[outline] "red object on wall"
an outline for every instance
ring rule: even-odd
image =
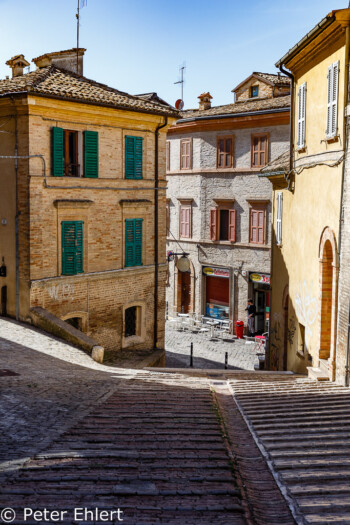
[[[244,327],[244,322],[242,321],[237,321],[236,324],[236,334],[237,338],[242,339],[243,339]]]

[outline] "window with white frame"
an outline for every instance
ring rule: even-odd
[[[276,244],[281,246],[282,242],[282,213],[283,193],[278,191],[277,196],[277,204],[276,225]]]
[[[306,81],[303,84],[299,86],[298,91],[298,130],[297,145],[298,149],[303,149],[305,146],[305,133],[306,111]]]
[[[337,125],[338,103],[338,95],[339,73],[339,60],[330,65],[328,69],[328,79],[327,102],[327,121],[326,134],[327,138],[331,138],[336,137],[337,133]]]

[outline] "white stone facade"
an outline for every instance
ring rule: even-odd
[[[203,267],[223,268],[228,270],[227,285],[229,289],[229,316],[234,322],[239,319],[246,321],[246,304],[249,296],[257,299],[251,278],[251,273],[270,274],[271,218],[272,189],[269,181],[258,176],[259,169],[251,167],[251,153],[252,135],[268,133],[269,161],[279,156],[289,147],[289,124],[238,129],[232,118],[232,129],[219,130],[181,133],[180,129],[168,134],[168,152],[169,156],[167,176],[167,197],[169,209],[169,233],[167,241],[167,249],[181,254],[181,248],[188,253],[191,262],[190,309],[202,315],[207,315],[206,277],[203,273]],[[211,240],[210,229],[210,210],[222,201],[231,201],[230,206],[236,210],[236,242]],[[251,201],[261,201],[266,207],[266,223],[265,242],[259,245],[250,243],[250,205]],[[169,283],[167,289],[167,300],[169,311],[181,311],[181,291],[175,262],[169,261]],[[233,166],[230,170],[217,168],[217,138],[224,135],[233,137]],[[181,202],[191,205],[192,221],[190,238],[186,239],[180,237],[180,210]],[[192,164],[190,170],[180,170],[180,141],[185,138],[192,138]],[[265,320],[256,328],[262,332],[265,328]],[[175,127],[181,128],[181,120]],[[268,285],[263,287],[268,292]]]

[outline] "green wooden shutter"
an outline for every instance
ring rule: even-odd
[[[58,127],[52,127],[52,167],[51,171],[53,176],[64,176],[64,146],[63,133],[63,129]]]
[[[125,138],[125,178],[130,179],[143,179],[143,167],[142,163],[143,149],[143,137],[127,136]]]
[[[83,221],[62,221],[62,275],[73,275],[83,272]]]
[[[134,220],[132,219],[126,219],[125,222],[125,266],[133,266],[135,265],[134,260],[135,260],[134,251]]]
[[[125,219],[125,266],[137,266],[142,265],[142,225],[143,219]]]
[[[84,177],[91,178],[98,178],[98,167],[99,163],[98,152],[98,132],[92,131],[84,131]]]
[[[143,220],[141,219],[134,219],[135,233],[135,247],[134,251],[135,257],[135,266],[142,265],[142,226]]]

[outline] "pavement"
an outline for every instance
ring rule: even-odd
[[[254,365],[258,365],[258,359],[254,347],[254,342],[243,339],[238,339],[226,340],[218,339],[212,340],[208,333],[198,333],[186,331],[180,331],[176,329],[173,323],[167,321],[166,326],[165,346],[166,350],[166,366],[172,368],[184,368],[189,366],[190,360],[190,349],[191,341],[193,344],[193,353],[194,357],[193,364],[194,368],[208,369],[220,368],[224,368],[225,364],[225,354],[227,351],[228,357],[228,369],[235,370],[254,370]]]
[[[212,379],[203,371],[202,377],[153,371],[114,368],[96,363],[80,350],[29,326],[2,318],[0,322],[1,393],[0,446],[0,523],[124,523],[131,525],[237,525],[249,523],[269,524],[294,523],[290,510],[236,406],[226,381]],[[264,481],[264,488],[249,481],[259,457],[259,475]],[[237,469],[238,457],[245,457],[245,464]],[[263,503],[267,496],[272,505]],[[254,372],[247,372],[248,376],[256,377]]]

